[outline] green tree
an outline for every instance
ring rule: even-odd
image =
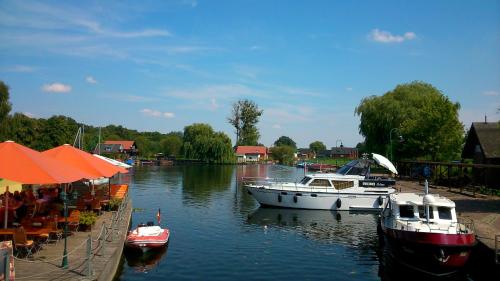
[[[189,126],[186,126],[184,130],[183,145],[182,150],[184,154],[184,157],[191,159],[196,159],[212,163],[229,163],[234,161],[234,154],[230,138],[225,134],[221,132],[214,132],[211,125],[196,123]]]
[[[309,148],[316,154],[321,151],[326,150],[326,147],[323,142],[319,141],[315,141],[311,143],[310,142]]]
[[[360,116],[359,132],[365,137],[366,148],[371,152],[390,154],[391,144],[390,140],[393,139],[392,148],[396,159],[401,158],[418,158],[436,160],[450,160],[458,157],[462,148],[464,128],[458,117],[459,103],[454,103],[431,84],[417,81],[399,85],[393,90],[388,92],[382,96],[372,96],[363,99],[354,112]],[[399,133],[403,136],[404,142],[395,141]]]
[[[179,136],[179,134],[173,133],[168,133],[160,142],[161,150],[164,155],[167,156],[173,156],[175,157],[180,155],[182,146],[182,136]]]
[[[9,101],[9,89],[7,85],[2,81],[0,81],[0,140],[4,139],[6,121],[8,117],[8,115],[11,110],[11,104]]]
[[[12,116],[8,116],[4,127],[4,136],[6,140],[12,140],[20,144],[30,147],[37,147],[37,138],[40,134],[40,128],[39,123],[37,119],[31,118],[21,113],[15,113]]]
[[[293,162],[294,158],[294,154],[296,150],[294,147],[286,145],[282,145],[280,146],[276,146],[271,148],[272,157],[280,163],[283,164],[290,164]]]
[[[46,120],[40,119],[41,123],[41,129],[40,136],[37,137],[38,140],[36,144],[35,149],[44,150],[56,147],[65,144],[73,144],[79,125],[74,119],[65,116],[60,115],[56,116],[53,116]]]
[[[290,137],[286,136],[281,136],[281,137],[277,139],[274,143],[275,146],[284,146],[284,145],[292,147],[295,149],[297,148],[296,144]]]
[[[229,123],[236,129],[236,145],[257,145],[260,137],[260,134],[256,126],[259,120],[259,117],[263,114],[263,110],[260,110],[258,106],[255,102],[246,99],[244,100],[240,100],[234,103],[233,106],[231,116],[227,118]]]

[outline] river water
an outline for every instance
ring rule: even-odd
[[[301,179],[303,171],[297,168],[274,165],[221,166],[215,165],[187,165],[168,167],[138,167],[134,169],[130,184],[130,195],[135,209],[132,218],[132,227],[142,222],[156,221],[156,212],[161,209],[161,224],[171,230],[168,248],[143,255],[133,252],[125,252],[121,271],[116,280],[314,280],[399,280],[400,271],[395,275],[390,272],[378,243],[376,228],[377,214],[265,208],[259,208],[259,204],[246,192],[238,180],[242,177],[263,177]],[[405,274],[404,280],[408,280],[409,275]]]

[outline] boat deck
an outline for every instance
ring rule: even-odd
[[[466,193],[460,193],[458,189],[449,189],[448,187],[444,187],[429,185],[429,193],[436,193],[449,199],[455,202],[457,215],[458,218],[469,218],[473,220],[478,240],[492,250],[495,250],[495,235],[500,233],[500,197],[496,196],[489,196],[476,194],[476,197]],[[395,189],[401,192],[410,192],[423,193],[424,189],[423,184],[413,181],[398,180]]]

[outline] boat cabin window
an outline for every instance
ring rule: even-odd
[[[303,184],[304,185],[308,183],[311,179],[311,177],[307,177],[307,176],[303,178],[300,182],[300,184]]]
[[[400,217],[403,218],[414,218],[414,210],[412,205],[400,205],[399,208]]]
[[[364,176],[368,173],[369,167],[369,162],[366,160],[354,160],[339,168],[336,172],[337,174],[346,175],[360,175]]]
[[[332,180],[332,182],[335,188],[338,189],[342,189],[349,188],[354,186],[354,181],[338,181]]]
[[[440,219],[449,220],[451,220],[452,219],[451,208],[447,207],[438,207],[438,214]]]
[[[418,206],[419,216],[421,218],[426,218],[425,213],[425,206]],[[429,206],[429,219],[433,219],[433,207],[431,206]]]
[[[331,187],[331,184],[329,180],[327,179],[315,179],[308,185],[310,186],[314,186],[327,187]]]

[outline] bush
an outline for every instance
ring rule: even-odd
[[[109,206],[110,210],[116,211],[122,202],[122,199],[116,198],[112,198],[109,203]]]
[[[84,225],[89,226],[93,225],[96,221],[97,220],[97,216],[94,212],[90,211],[85,211],[80,213],[79,222],[80,225]]]

